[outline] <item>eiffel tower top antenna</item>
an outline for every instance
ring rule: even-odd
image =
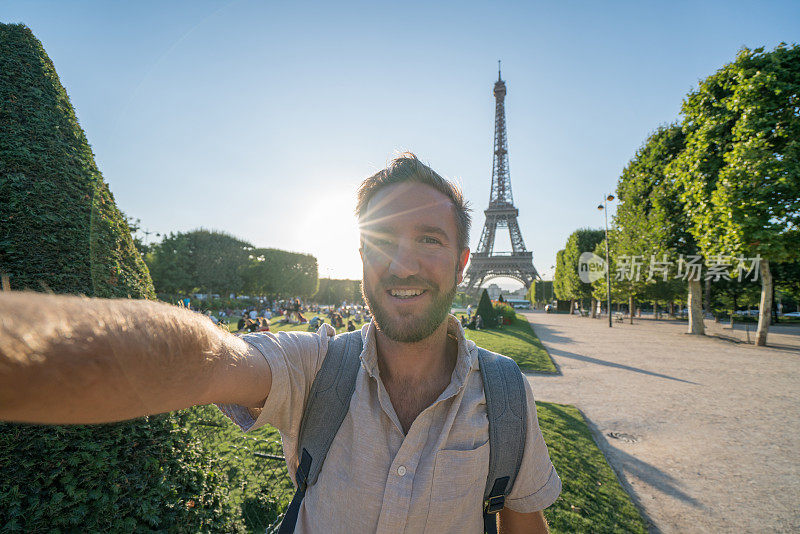
[[[501,60],[498,60],[498,81],[500,81],[502,80],[501,75]]]

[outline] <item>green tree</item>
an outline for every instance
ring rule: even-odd
[[[486,328],[491,328],[496,326],[496,314],[490,298],[485,287],[482,291],[477,310],[477,315],[480,315],[483,320],[484,326]]]
[[[153,279],[156,291],[160,295],[177,295],[181,293],[191,293],[197,288],[193,258],[193,243],[186,233],[171,233],[160,242],[153,244],[146,255],[146,261]]]
[[[612,228],[608,232],[609,248],[609,263],[607,267],[610,273],[611,303],[617,303],[626,301],[630,302],[629,297],[633,290],[631,286],[631,282],[625,278],[618,279],[617,263],[616,259],[618,238],[619,233],[616,229]],[[607,280],[605,276],[592,282],[592,294],[595,299],[603,303],[608,302]],[[605,238],[597,244],[593,252],[598,256],[605,259],[606,255],[606,243]],[[634,309],[630,308],[632,318]],[[610,314],[612,310],[608,310]]]
[[[130,231],[96,165],[88,143],[52,63],[39,42],[26,26],[0,24],[0,221],[0,269],[9,276],[13,288],[49,289],[55,292],[101,297],[151,298],[155,295],[149,273],[131,239]],[[162,530],[196,532],[213,530],[238,531],[240,526],[227,499],[223,480],[208,472],[212,462],[199,440],[185,428],[181,414],[166,414],[113,425],[71,426],[0,424],[0,524],[5,532],[124,532]]]
[[[195,271],[195,280],[197,285],[203,292],[210,293],[219,292],[220,294],[240,293],[243,288],[243,281],[240,271],[247,262],[251,253],[251,244],[224,232],[203,230],[196,230],[190,233],[194,243],[194,252],[193,256]]]
[[[361,293],[361,281],[357,280],[323,278],[319,280],[319,284],[317,292],[313,296],[313,300],[320,304],[331,305],[341,305],[342,301],[353,302],[359,302],[362,300]]]
[[[539,280],[534,282],[534,283],[528,291],[526,298],[531,301],[532,304],[548,303],[554,298],[553,281],[551,280]]]
[[[666,278],[659,273],[650,277],[649,266],[665,260],[674,262],[681,254],[685,256],[698,254],[698,247],[690,231],[691,222],[681,197],[681,184],[669,170],[669,166],[683,151],[685,144],[684,134],[680,126],[673,124],[657,128],[637,151],[623,171],[617,185],[618,208],[614,218],[614,226],[618,231],[615,254],[641,260],[643,272],[639,280],[626,280],[625,286],[629,292],[629,307],[633,310],[635,298],[648,298],[653,300],[656,307],[658,300],[673,301],[680,298],[683,283],[675,280],[676,270],[671,268],[666,274]],[[701,289],[699,280],[690,279],[685,282],[693,298],[687,298],[690,308],[689,334],[704,334],[703,312],[699,303]]]
[[[800,47],[781,45],[772,51],[742,49],[735,60],[701,82],[698,88],[687,96],[682,107],[687,148],[676,161],[675,171],[685,190],[683,197],[692,221],[691,230],[705,256],[730,255],[761,258],[759,266],[762,290],[756,345],[765,345],[770,321],[773,283],[770,264],[774,262],[791,262],[800,259],[800,116],[798,112],[800,88]]]
[[[775,287],[787,298],[795,303],[800,302],[800,262],[784,262],[771,265],[775,282]]]
[[[241,270],[248,264],[253,248],[251,244],[226,233],[212,230],[199,229],[183,233],[171,233],[159,243],[153,245],[146,258],[158,293],[170,295],[196,292],[215,293],[242,293],[244,286]]]
[[[565,249],[560,249],[556,255],[556,266],[553,279],[553,287],[556,299],[561,300],[570,300],[574,298],[570,289],[568,281],[569,274],[567,271],[568,268],[565,262]]]
[[[564,285],[571,299],[579,299],[582,308],[584,300],[591,299],[592,316],[595,316],[596,305],[591,284],[580,279],[580,268],[579,261],[582,254],[588,252],[593,253],[596,247],[604,238],[604,230],[584,228],[577,230],[570,235],[565,246],[563,259],[564,265]]]
[[[316,259],[313,255],[290,252],[277,249],[252,249],[247,262],[242,268],[241,272],[245,283],[246,291],[261,295],[291,297],[310,297],[318,291],[318,267]]]

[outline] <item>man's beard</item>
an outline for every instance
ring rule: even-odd
[[[412,343],[420,341],[432,335],[448,316],[452,303],[457,291],[456,283],[446,292],[442,292],[426,281],[427,292],[431,294],[432,301],[428,308],[416,316],[403,318],[407,320],[397,320],[393,318],[388,310],[381,305],[377,297],[362,279],[362,295],[370,310],[373,315],[377,328],[390,339],[397,342]],[[389,284],[382,281],[377,285],[383,289]],[[409,283],[408,278],[402,282]]]

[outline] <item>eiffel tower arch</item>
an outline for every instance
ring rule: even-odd
[[[494,85],[494,94],[496,102],[493,166],[489,206],[485,211],[485,222],[477,249],[472,255],[460,289],[469,294],[474,294],[490,279],[500,277],[512,278],[521,282],[526,288],[530,288],[533,282],[540,277],[533,264],[532,253],[526,249],[518,222],[519,211],[514,204],[510,179],[504,101],[506,93],[506,86],[498,69],[498,79]],[[495,238],[498,228],[508,228],[512,252],[494,252]]]

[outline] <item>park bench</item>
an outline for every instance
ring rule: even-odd
[[[624,314],[619,312],[615,313],[614,313],[613,317],[616,322],[623,322],[624,316]]]

